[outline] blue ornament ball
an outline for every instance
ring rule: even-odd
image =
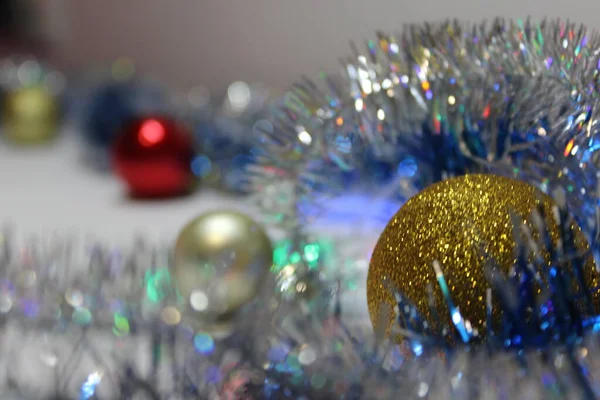
[[[93,147],[102,150],[107,150],[118,135],[122,126],[135,117],[144,113],[164,112],[167,107],[167,97],[164,91],[160,88],[139,82],[113,82],[97,87],[93,92],[84,112],[82,130],[87,143]]]

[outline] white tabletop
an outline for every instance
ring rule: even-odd
[[[42,147],[15,147],[0,142],[0,223],[7,222],[14,226],[21,235],[37,234],[66,233],[91,234],[104,241],[115,242],[127,240],[139,233],[161,240],[172,238],[184,224],[198,214],[214,208],[230,208],[246,212],[250,206],[247,200],[218,193],[206,187],[187,197],[162,201],[135,201],[128,198],[125,189],[116,177],[106,173],[99,173],[84,165],[82,159],[84,152],[82,146],[71,131],[67,131],[53,145]]]

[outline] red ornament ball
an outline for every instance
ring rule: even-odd
[[[116,172],[126,183],[132,196],[144,198],[161,198],[182,195],[190,192],[195,182],[195,177],[191,169],[191,164],[195,154],[192,136],[185,128],[172,119],[163,117],[146,116],[142,118],[138,118],[127,124],[114,143],[112,150],[113,165]]]

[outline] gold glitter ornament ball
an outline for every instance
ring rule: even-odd
[[[254,298],[258,292],[261,284],[273,264],[273,247],[263,228],[246,215],[231,211],[214,211],[200,215],[185,226],[177,238],[175,246],[173,275],[179,292],[187,303],[187,310],[197,321],[214,322],[226,322],[238,310]]]
[[[452,325],[448,308],[436,278],[433,262],[438,260],[448,286],[452,300],[459,309],[464,319],[468,320],[481,339],[485,338],[486,304],[486,290],[490,287],[484,275],[484,261],[486,257],[494,260],[505,274],[514,263],[514,251],[517,245],[514,239],[510,212],[525,221],[535,236],[539,235],[530,219],[533,210],[541,206],[545,216],[552,216],[553,200],[534,187],[524,182],[493,175],[467,175],[437,183],[427,188],[412,198],[395,214],[382,233],[373,252],[367,279],[367,294],[369,313],[374,327],[391,329],[394,319],[393,308],[396,304],[391,289],[396,289],[406,297],[434,329]],[[592,287],[597,287],[600,281],[592,256],[585,263],[585,281]],[[583,251],[589,249],[589,244],[578,226],[574,222],[572,226],[577,247]],[[556,244],[559,236],[558,226],[552,217],[546,217],[546,223],[552,239]],[[429,305],[428,285],[432,287],[438,321],[433,319]],[[500,311],[498,305],[494,303],[492,320],[494,324],[500,322]],[[547,252],[541,252],[546,261],[550,261]],[[596,310],[600,309],[596,293]],[[389,321],[378,319],[389,316]]]
[[[59,106],[57,98],[48,89],[43,86],[29,86],[20,88],[6,94],[3,104],[3,124],[4,136],[11,142],[18,144],[37,144],[47,142],[55,137],[59,128]]]

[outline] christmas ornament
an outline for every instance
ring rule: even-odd
[[[195,153],[191,137],[184,127],[175,121],[165,117],[155,116],[147,116],[142,118],[137,118],[124,127],[120,136],[113,145],[112,154],[113,161],[116,172],[126,183],[131,194],[135,197],[166,197],[179,195],[187,193],[192,189],[195,179],[190,167]]]
[[[106,164],[107,152],[124,125],[137,116],[158,113],[167,109],[166,97],[162,89],[155,85],[137,80],[129,81],[112,81],[94,88],[82,110],[82,124],[81,131],[87,143],[90,147],[90,152],[97,160],[97,166],[101,167]]]
[[[547,268],[551,260],[544,243],[543,235],[531,214],[537,209],[541,211],[552,242],[556,245],[562,236],[554,216],[557,208],[552,199],[530,185],[520,181],[493,175],[466,175],[432,185],[408,201],[390,221],[379,238],[371,259],[367,282],[367,291],[369,311],[373,325],[390,327],[397,316],[401,325],[411,324],[391,312],[397,304],[397,294],[415,307],[429,325],[435,329],[446,323],[450,325],[460,318],[475,336],[485,337],[487,320],[487,290],[492,286],[485,271],[485,263],[494,263],[493,274],[507,274],[516,262],[518,233],[514,233],[514,217],[522,219],[532,233],[532,240],[540,241],[539,250],[530,256],[541,263],[538,268]],[[570,258],[584,257],[583,279],[588,287],[595,288],[600,282],[600,274],[596,271],[594,260],[588,253],[589,245],[579,226],[573,221],[570,228],[576,247],[571,254],[564,254],[562,262],[557,268],[571,270]],[[501,318],[501,307],[492,308],[492,322],[497,325]],[[594,312],[600,312],[599,294],[594,293]],[[437,316],[432,313],[431,300],[441,312]],[[546,294],[547,282],[537,292]],[[582,282],[572,282],[577,288]],[[437,283],[442,278],[445,283]]]
[[[3,109],[4,136],[13,143],[22,144],[37,144],[49,141],[56,136],[59,126],[59,106],[58,99],[44,86],[40,85],[17,88],[7,93],[4,98]]]
[[[230,211],[214,211],[203,214],[184,227],[178,237],[175,245],[173,275],[180,293],[186,301],[189,310],[196,318],[206,321],[221,321],[229,319],[233,313],[249,302],[257,293],[263,280],[273,263],[273,250],[271,242],[261,226],[244,214]]]
[[[84,126],[85,137],[92,146],[97,146],[105,148],[111,145],[124,124],[134,117],[134,111],[129,96],[131,88],[125,84],[113,84],[100,87],[91,95],[90,100],[89,108],[85,117]]]

